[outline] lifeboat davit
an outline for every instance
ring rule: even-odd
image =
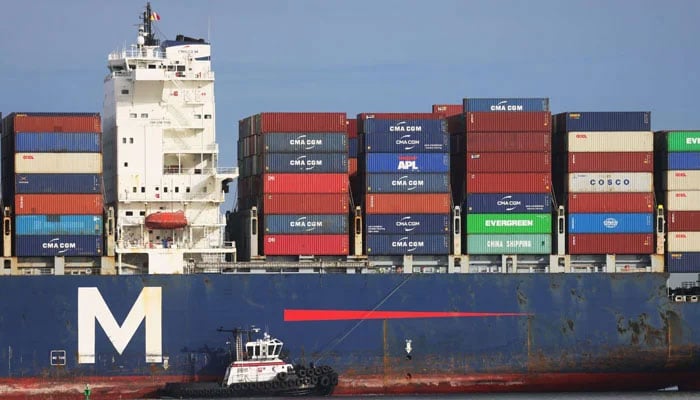
[[[145,224],[148,229],[176,229],[183,228],[189,224],[183,211],[166,212],[160,211],[148,215],[145,219]]]

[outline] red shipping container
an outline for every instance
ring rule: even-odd
[[[551,132],[501,132],[495,133],[473,132],[466,133],[466,143],[467,149],[472,152],[540,152],[551,151]]]
[[[466,177],[466,193],[550,193],[551,189],[551,173],[468,173]]]
[[[278,174],[263,174],[263,193],[267,194],[272,193],[348,193],[349,179],[348,174],[343,173],[337,174],[328,174],[324,173],[316,174],[308,174],[300,173],[296,174],[286,173]]]
[[[432,107],[432,113],[441,114],[447,117],[455,115],[462,114],[463,112],[463,104],[433,104]]]
[[[586,254],[594,255],[595,254],[653,254],[655,250],[653,234],[568,234],[568,253],[577,255]]]
[[[330,132],[343,133],[347,132],[347,118],[345,113],[327,112],[266,112],[254,115],[253,128],[254,133],[268,133],[323,132]]]
[[[367,214],[409,214],[413,213],[420,214],[444,214],[451,213],[451,197],[449,193],[430,194],[416,193],[404,194],[406,193],[385,193],[383,194],[367,194],[365,197],[365,203],[364,207]]]
[[[349,254],[349,236],[344,234],[340,235],[290,235],[268,234],[263,236],[263,251],[266,256],[283,255],[293,256],[297,255],[310,256],[314,255],[318,256],[347,255]]]
[[[278,214],[340,214],[347,213],[349,208],[349,197],[347,193],[306,193],[304,194],[267,194],[263,195],[263,210],[267,215]]]
[[[467,112],[465,124],[467,132],[551,132],[551,112]]]
[[[358,163],[357,158],[350,158],[348,159],[349,171],[349,176],[355,176],[357,175],[358,167]]]
[[[609,192],[605,193],[569,193],[566,209],[568,213],[643,213],[654,212],[654,194],[650,192],[648,193],[626,192]]]
[[[568,164],[569,172],[654,172],[653,152],[570,152],[568,155]]]
[[[669,211],[666,220],[669,232],[679,232],[686,231],[695,232],[700,231],[700,211]]]
[[[347,134],[348,138],[354,138],[358,137],[357,124],[357,120],[355,119],[347,119]]]
[[[102,194],[15,194],[15,214],[19,215],[32,214],[44,214],[51,215],[66,214],[89,215],[102,215],[104,210],[103,205],[103,198]]]
[[[12,121],[14,133],[27,132],[43,133],[46,132],[60,132],[101,133],[101,118],[99,114],[95,113],[13,113],[8,116]]]
[[[503,152],[491,152],[475,153],[471,152],[466,154],[466,172],[551,172],[552,159],[550,152],[513,152],[509,153]]]
[[[380,119],[391,119],[389,120],[398,119],[426,119],[430,120],[435,119],[443,119],[446,117],[442,114],[424,113],[362,113],[357,116],[357,120],[373,119],[371,118]]]

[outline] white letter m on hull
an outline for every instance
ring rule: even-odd
[[[95,364],[95,321],[99,322],[100,325],[120,356],[145,318],[145,361],[151,363],[162,363],[162,292],[160,287],[144,287],[120,327],[99,291],[97,287],[79,287],[78,292],[78,364]]]

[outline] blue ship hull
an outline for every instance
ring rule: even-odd
[[[119,276],[7,277],[0,281],[0,301],[7,305],[0,322],[0,391],[5,397],[76,398],[88,383],[99,398],[141,398],[150,396],[167,381],[220,380],[230,359],[226,336],[216,329],[257,325],[283,340],[290,361],[331,365],[341,375],[335,394],[410,393],[455,393],[492,391],[593,390],[650,390],[677,385],[682,388],[695,388],[700,380],[700,308],[695,304],[671,302],[666,294],[666,274],[320,274]]]

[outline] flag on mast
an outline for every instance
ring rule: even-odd
[[[157,12],[153,11],[152,12],[150,18],[151,21],[160,21],[161,19],[160,15]]]

